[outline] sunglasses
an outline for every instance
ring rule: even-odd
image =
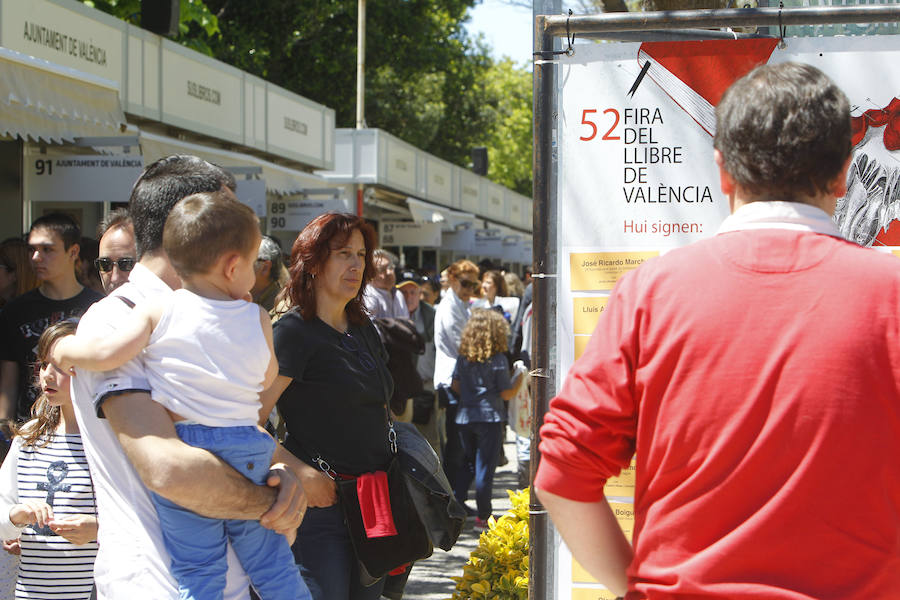
[[[98,270],[105,273],[111,271],[114,265],[118,267],[121,272],[128,272],[132,270],[136,263],[136,259],[134,258],[125,257],[115,260],[103,257],[94,260],[94,264]]]
[[[360,364],[366,372],[374,371],[377,366],[373,357],[368,351],[361,349],[356,339],[348,332],[341,337],[341,345],[344,350],[356,354]]]
[[[480,282],[476,280],[463,279],[461,277],[458,281],[462,287],[470,289],[475,289],[480,286]]]

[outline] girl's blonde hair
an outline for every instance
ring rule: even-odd
[[[459,350],[460,355],[470,362],[487,362],[495,354],[506,352],[508,348],[509,327],[504,317],[498,311],[485,309],[475,309],[463,330]]]
[[[31,409],[32,419],[25,423],[20,427],[16,427],[14,433],[23,439],[24,444],[37,447],[46,446],[50,441],[51,435],[59,425],[61,408],[50,404],[46,394],[41,393],[34,403]],[[76,325],[74,321],[68,320],[62,320],[46,328],[38,340],[37,351],[37,360],[39,365],[46,362],[52,345],[61,338],[75,333]]]

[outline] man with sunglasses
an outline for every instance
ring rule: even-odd
[[[27,237],[32,264],[39,282],[39,287],[12,300],[0,313],[0,418],[14,418],[21,422],[30,418],[30,409],[40,390],[33,385],[37,341],[44,329],[60,320],[81,315],[102,296],[93,290],[82,286],[76,278],[75,266],[79,256],[81,233],[79,226],[67,214],[51,213],[34,220]]]
[[[135,263],[137,254],[132,221],[125,209],[116,209],[107,216],[98,228],[99,244],[99,256],[95,261],[95,265],[99,271],[104,291],[108,294],[126,282]]]

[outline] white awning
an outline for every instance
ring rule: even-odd
[[[475,221],[475,216],[472,214],[458,211],[442,206],[416,199],[417,198],[407,197],[407,204],[415,222],[436,223],[440,223],[442,227],[442,231],[446,231],[450,232],[455,231],[460,227],[470,227]]]
[[[531,232],[525,231],[519,228],[512,228],[507,225],[500,224],[492,221],[485,221],[485,228],[490,229],[495,229],[500,230],[502,237],[517,236],[524,238],[531,238],[532,234]]]
[[[61,143],[79,137],[113,136],[121,133],[120,129],[126,122],[119,100],[117,83],[93,75],[58,65],[4,48],[0,48],[0,135],[53,143]]]
[[[145,166],[160,158],[174,154],[191,154],[209,161],[225,168],[234,167],[261,167],[260,177],[265,181],[267,191],[279,195],[288,195],[308,193],[312,190],[318,190],[335,187],[316,175],[281,166],[247,154],[215,148],[141,131],[140,143]]]

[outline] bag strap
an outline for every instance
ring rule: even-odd
[[[389,405],[390,399],[387,394],[388,386],[387,382],[380,364],[377,364],[378,376],[381,383],[384,394],[384,405],[388,430],[388,440],[391,448],[392,456],[398,455],[397,435],[392,418],[391,418]],[[369,340],[369,336],[364,330],[362,336],[365,344],[373,359],[381,354],[374,351]],[[374,321],[370,321],[371,327],[375,330],[377,336],[377,327]]]
[[[367,332],[364,330],[361,334],[364,344],[376,363],[376,368],[384,395],[384,404],[388,433],[387,437],[391,450],[392,455],[396,457],[398,453],[397,434],[390,414],[389,401],[387,394],[388,385],[385,379],[382,367],[381,362],[378,358],[381,354],[373,351]],[[312,461],[320,470],[332,480],[336,480],[339,475],[321,454],[317,453],[308,453],[309,457],[315,455]],[[302,445],[296,440],[297,447],[302,448]],[[374,322],[371,322],[372,329],[376,328]],[[349,332],[342,334],[349,335]]]

